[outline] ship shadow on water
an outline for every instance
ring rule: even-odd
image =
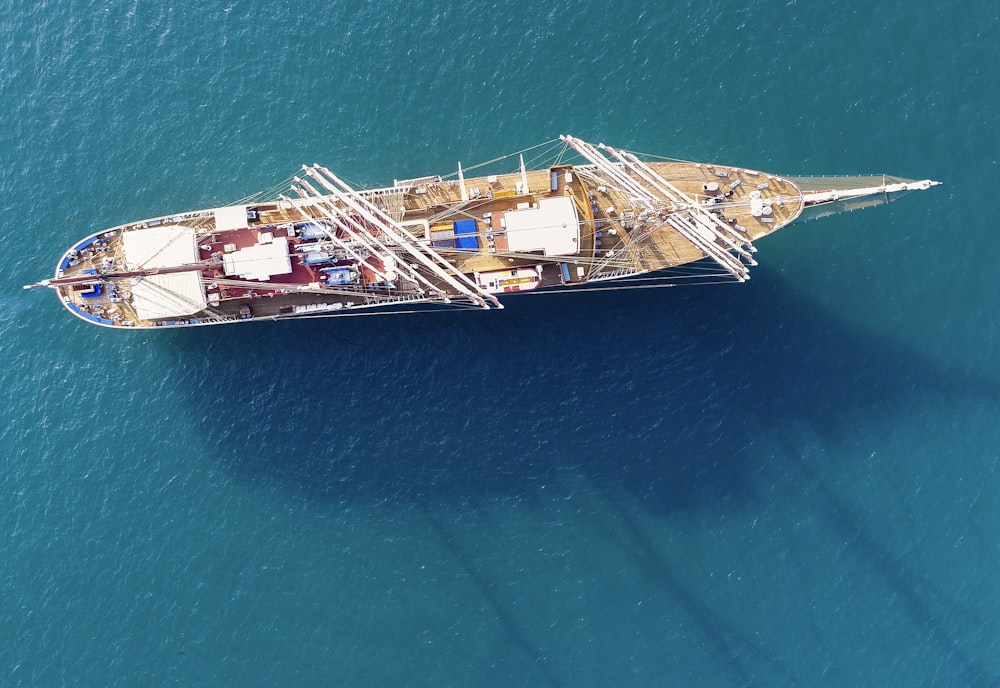
[[[420,513],[480,592],[542,684],[563,685],[559,663],[546,660],[544,633],[526,623],[511,601],[497,592],[480,550],[461,538],[448,512],[472,514],[491,500],[541,501],[547,487],[581,475],[615,519],[620,538],[634,548],[645,573],[658,583],[695,630],[733,684],[749,685],[761,671],[788,684],[801,683],[797,668],[766,640],[753,636],[683,582],[638,518],[635,505],[661,517],[687,510],[724,510],[724,504],[757,499],[750,474],[763,468],[758,438],[783,426],[807,427],[823,444],[850,444],[856,422],[872,413],[906,413],[912,399],[926,396],[999,398],[997,384],[945,368],[915,350],[859,328],[819,308],[768,271],[759,269],[751,285],[518,297],[501,313],[442,313],[423,316],[367,317],[190,330],[159,341],[178,355],[196,427],[210,453],[238,479],[334,505],[368,507],[380,505],[411,515]],[[807,485],[818,485],[835,529],[899,597],[916,625],[928,632],[951,668],[974,685],[993,682],[990,670],[961,649],[957,627],[937,619],[949,606],[913,592],[918,575],[896,560],[808,467],[804,447],[790,445],[787,434],[772,461],[782,461]]]
[[[231,473],[253,482],[280,483],[309,495],[337,500],[447,502],[507,496],[530,499],[562,469],[583,473],[597,484],[619,484],[652,511],[667,513],[746,496],[749,456],[759,435],[788,421],[805,421],[821,438],[835,442],[850,435],[848,420],[883,402],[903,403],[915,393],[998,396],[996,385],[941,368],[920,353],[857,328],[818,308],[763,269],[749,285],[558,295],[525,295],[509,300],[506,311],[325,319],[277,324],[265,323],[177,332],[161,345],[177,349],[185,371],[180,392],[190,394],[195,425],[207,448]]]

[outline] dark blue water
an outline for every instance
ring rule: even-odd
[[[4,381],[0,513],[0,685],[400,685],[593,686],[620,685],[993,685],[1000,682],[1000,550],[996,545],[1000,393],[992,200],[997,177],[999,24],[993,4],[721,3],[657,10],[643,3],[378,4],[60,2],[0,4],[0,202],[5,220],[0,346]],[[361,185],[442,172],[554,138],[560,132],[674,157],[738,164],[785,174],[887,173],[946,182],[895,204],[792,227],[760,243],[760,265],[749,285],[519,297],[503,311],[248,325],[183,332],[117,333],[70,318],[50,294],[19,289],[46,276],[71,240],[122,221],[230,202],[286,177],[301,163],[321,162]]]

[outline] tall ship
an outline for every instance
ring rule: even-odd
[[[815,177],[780,176],[746,168],[668,159],[564,136],[463,171],[395,181],[391,187],[357,190],[321,164],[306,166],[270,193],[264,192],[228,206],[159,216],[102,230],[76,242],[58,260],[53,277],[24,288],[50,287],[70,313],[94,325],[119,329],[188,327],[240,322],[422,311],[446,308],[499,309],[509,294],[604,288],[629,289],[749,279],[759,240],[795,221],[885,203],[900,195],[939,184],[885,176]]]

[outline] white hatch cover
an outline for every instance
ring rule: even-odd
[[[132,304],[138,317],[144,320],[157,319],[189,315],[203,309],[206,305],[201,271],[191,271],[153,275],[133,279],[132,290]],[[147,269],[195,264],[199,262],[194,229],[178,225],[167,226],[129,231],[123,234],[122,239],[126,265],[131,269]]]

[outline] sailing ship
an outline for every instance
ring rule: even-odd
[[[760,239],[795,221],[887,202],[903,194],[939,184],[885,176],[790,177],[738,167],[677,160],[592,144],[567,135],[542,144],[450,174],[395,180],[391,187],[357,190],[322,165],[305,166],[280,186],[224,207],[159,216],[102,230],[75,243],[60,257],[53,277],[24,288],[52,287],[67,310],[91,324],[118,329],[188,327],[240,322],[423,311],[447,308],[499,309],[508,294],[608,288],[630,289],[748,280]]]

